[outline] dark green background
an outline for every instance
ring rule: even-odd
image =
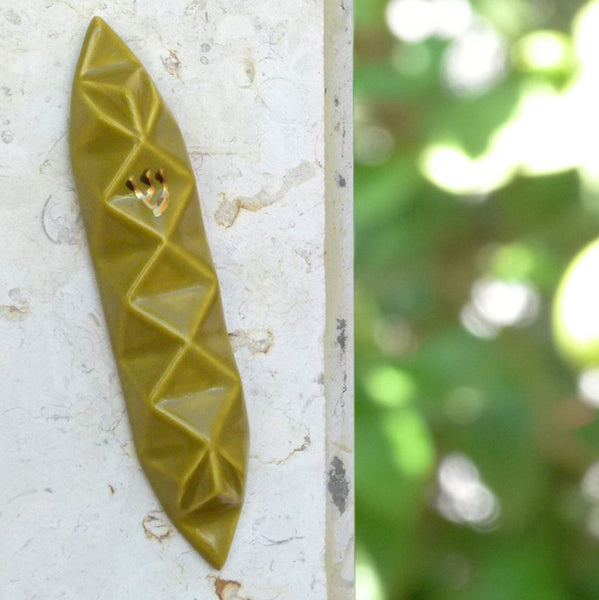
[[[494,29],[506,44],[504,72],[486,89],[455,92],[446,85],[442,69],[453,40],[434,36],[409,44],[392,35],[385,20],[386,0],[355,0],[355,95],[356,377],[356,462],[357,600],[599,600],[599,541],[596,534],[599,500],[584,492],[581,481],[598,456],[599,438],[595,433],[595,410],[579,398],[576,371],[561,358],[552,339],[551,312],[555,290],[576,253],[599,235],[599,199],[577,165],[568,166],[567,153],[573,150],[560,125],[571,113],[565,100],[577,86],[586,65],[578,54],[572,21],[589,3],[576,0],[502,0],[470,2],[477,19]],[[538,131],[539,139],[548,136],[547,152],[555,154],[557,167],[532,175],[518,165],[505,185],[459,194],[443,188],[421,167],[428,148],[440,142],[458,148],[473,160],[488,153],[492,137],[514,121],[517,108],[534,89],[543,89],[558,98],[556,111]],[[470,301],[475,281],[522,283],[535,292],[539,308],[530,322],[498,327],[494,337],[478,337],[463,325],[459,314]],[[486,524],[444,517],[438,509],[440,489],[437,472],[444,459],[458,456],[476,466],[481,484],[493,493],[500,511]],[[561,33],[568,58],[546,69],[521,59],[526,36],[541,29]],[[573,115],[572,127],[592,125],[593,110]],[[599,156],[581,154],[576,160],[592,164]]]

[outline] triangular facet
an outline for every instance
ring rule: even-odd
[[[71,115],[72,126],[77,127],[80,133],[76,140],[71,142],[71,155],[77,155],[77,168],[83,176],[76,182],[79,195],[96,201],[98,210],[102,205],[106,188],[117,174],[123,170],[136,153],[137,140],[121,127],[116,127],[111,123],[98,119],[89,119],[87,112],[83,112],[80,105],[73,108]],[[83,214],[86,219],[94,219],[94,214]],[[89,210],[87,204],[82,207],[84,211]],[[123,187],[124,192],[129,191]],[[123,184],[127,181],[125,177]]]
[[[200,348],[220,361],[225,362],[229,364],[234,363],[234,357],[225,324],[220,295],[218,294],[214,301],[202,315],[201,322],[196,328],[194,336],[194,340]]]
[[[200,206],[195,188],[194,191],[176,223],[169,231],[169,239],[192,258],[200,261],[208,268],[212,269],[212,260],[201,218]]]
[[[92,80],[83,82],[83,90],[89,101],[102,115],[104,120],[109,123],[118,128],[122,128],[129,132],[131,136],[140,136],[142,132],[137,125],[140,123],[139,114],[134,105],[128,101],[125,88],[115,85],[109,85]]]
[[[195,436],[180,427],[169,419],[165,419],[164,415],[150,411],[147,416],[144,429],[146,433],[140,443],[144,453],[152,467],[158,471],[165,473],[177,481],[187,477],[190,470],[207,448],[204,443]]]
[[[180,397],[160,400],[156,405],[157,409],[170,415],[205,438],[209,439],[212,433],[212,427],[220,411],[226,406],[225,402],[228,391],[223,386],[200,391]]]
[[[240,444],[240,440],[248,440],[248,422],[242,393],[240,389],[239,391],[228,403],[218,421],[214,441],[220,452],[234,467],[240,471],[244,470],[247,458],[247,444]]]
[[[111,242],[105,245],[103,253],[96,258],[96,265],[102,275],[116,293],[122,296],[127,295],[145,265],[149,261],[160,245],[160,239],[147,235],[140,235],[139,227],[125,221],[114,214],[104,211],[98,218],[96,235],[100,237],[109,235]]]
[[[180,498],[179,507],[181,511],[187,514],[195,510],[215,494],[216,488],[215,473],[213,471],[208,451],[201,458],[183,483],[182,493]]]
[[[238,470],[217,451],[216,456],[218,456],[217,485],[217,493],[214,498],[203,506],[203,510],[209,510],[220,509],[241,504],[243,497],[243,477]]]
[[[196,272],[179,257],[165,248],[156,257],[135,288],[131,300],[134,306],[142,312],[171,328],[183,337],[187,338],[190,334],[207,303],[211,302],[217,285],[215,279],[206,279],[201,272]]]
[[[158,393],[160,398],[175,398],[194,397],[208,390],[235,389],[235,386],[239,387],[239,382],[230,376],[228,370],[205,357],[191,347],[187,347],[181,357],[172,370],[160,385],[160,389]],[[218,396],[212,397],[215,401]]]
[[[99,17],[93,17],[86,34],[78,67],[78,73],[83,77],[93,76],[97,70],[114,70],[116,66],[119,69],[123,63],[135,66],[142,66],[137,58],[115,32],[110,28],[106,22]]]
[[[117,333],[117,342],[115,350],[120,356],[121,370],[126,377],[133,381],[144,397],[149,399],[153,393],[156,386],[165,375],[169,368],[173,369],[171,364],[181,350],[181,343],[176,337],[158,328],[142,316],[129,309],[122,320],[120,329]]]
[[[208,450],[185,482],[185,492],[181,497],[180,508],[191,518],[207,512],[226,509],[241,504],[243,497],[243,482],[238,472],[214,450]]]
[[[109,196],[109,202],[111,206],[119,215],[125,221],[135,224],[139,228],[150,231],[161,237],[164,235],[164,228],[165,220],[154,216],[151,210],[139,199],[131,192],[127,194],[128,190],[126,182],[135,172],[133,168],[129,168],[123,175],[120,182],[120,195]]]

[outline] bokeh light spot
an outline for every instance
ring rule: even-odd
[[[461,321],[465,328],[478,337],[485,338],[494,338],[502,328],[512,326],[521,326],[531,323],[538,314],[540,305],[539,294],[530,282],[498,279],[483,277],[473,283],[471,294],[471,301],[466,304],[460,314]]]
[[[460,453],[453,453],[443,458],[440,464],[437,475],[438,487],[438,493],[435,506],[446,519],[457,523],[470,525],[480,530],[487,530],[493,528],[496,524],[500,514],[500,504],[494,493],[482,482],[478,470],[472,461],[466,456]]]
[[[393,137],[387,129],[377,125],[356,122],[356,140],[354,150],[356,161],[366,165],[374,165],[382,163],[390,157],[394,144]]]
[[[582,401],[595,408],[599,408],[599,368],[585,369],[579,376],[578,385],[579,392]]]
[[[468,0],[392,0],[387,4],[386,13],[386,19],[387,25],[392,34],[403,41],[412,43],[422,41],[432,36],[448,39],[452,39],[464,34],[469,28],[473,21],[473,12]]]
[[[507,63],[507,45],[498,32],[488,23],[479,19],[476,25],[471,28],[449,45],[445,52],[443,63],[443,78],[448,88],[455,93],[469,95],[480,94],[487,90],[499,80],[505,74]]]
[[[434,3],[436,22],[436,35],[440,37],[449,39],[458,37],[464,34],[470,27],[473,21],[473,12],[470,3],[466,0],[436,0]]]
[[[386,19],[388,27],[393,34],[400,39],[407,42],[417,42],[423,40],[432,35],[435,31],[435,20],[434,11],[432,3],[427,0],[392,0],[387,4],[386,13]]]
[[[554,330],[557,345],[567,358],[573,361],[577,366],[587,368],[599,364],[599,277],[599,242],[594,242],[580,253],[575,259],[563,278],[558,291],[554,308]]]
[[[405,406],[414,398],[416,391],[416,385],[412,376],[404,371],[388,365],[374,367],[366,376],[365,381],[366,390],[373,401],[382,406],[389,407],[394,407]]]
[[[523,37],[514,47],[514,54],[516,62],[523,68],[533,71],[556,71],[565,68],[571,58],[571,51],[568,37],[559,32],[553,31],[534,31]]]
[[[581,487],[583,494],[589,499],[595,501],[599,501],[599,462],[594,462],[587,470],[582,478]]]
[[[474,201],[472,200],[483,201],[487,193],[502,186],[511,178],[511,168],[508,162],[501,155],[489,153],[475,159],[470,158],[461,149],[454,145],[435,144],[428,147],[421,156],[420,165],[422,171],[431,181],[441,188],[451,193],[466,195],[465,200]]]
[[[356,552],[356,565],[355,569],[356,581],[356,598],[360,600],[384,600],[385,597],[381,580],[379,575],[372,561],[362,548],[358,548]]]
[[[403,409],[385,415],[382,425],[383,433],[390,444],[393,452],[392,456],[397,467],[404,474],[411,477],[419,478],[426,474],[432,466],[434,461],[434,451],[429,432],[423,419],[415,410]]]
[[[535,318],[538,313],[539,305],[539,295],[530,283],[518,281],[508,281],[484,277],[476,281],[472,290],[473,305],[483,319],[489,324],[498,328],[502,327],[526,324]]]

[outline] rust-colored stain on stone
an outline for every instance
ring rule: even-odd
[[[223,579],[219,577],[209,576],[207,578],[213,582],[215,592],[219,600],[250,600],[246,595],[240,593],[242,586],[239,581]]]

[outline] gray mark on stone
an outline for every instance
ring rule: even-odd
[[[2,140],[5,144],[10,144],[14,139],[14,135],[12,131],[8,130],[4,130],[0,135],[0,136]]]
[[[35,538],[31,537],[21,546],[21,548],[14,553],[15,555],[27,548]]]
[[[342,188],[346,187],[346,180],[341,174],[337,173],[335,175],[335,179],[337,183],[338,187]]]
[[[349,493],[349,482],[346,477],[346,472],[342,461],[339,457],[334,456],[331,462],[331,468],[328,473],[328,481],[327,488],[332,497],[333,502],[339,510],[342,515],[346,508],[346,504]]]
[[[11,9],[9,9],[5,11],[5,19],[12,24],[17,26],[21,24],[22,22],[20,15]]]
[[[201,46],[201,51],[204,52],[209,52],[211,48],[210,44],[206,43],[203,43]]]
[[[304,536],[294,536],[287,538],[279,540],[273,540],[271,539],[266,536],[262,535],[262,537],[268,542],[265,545],[267,546],[282,545],[286,544],[295,540],[305,539]]]
[[[43,230],[46,236],[52,243],[57,244],[77,245],[82,240],[82,227],[81,216],[77,206],[74,202],[69,202],[61,205],[62,199],[54,199],[51,194],[46,200],[43,208],[41,218]]]
[[[38,493],[39,489],[31,489],[22,492],[12,497],[6,501],[6,505],[7,505],[18,499],[22,497],[27,496]]]
[[[209,61],[207,57],[206,56],[202,56],[200,59],[201,64],[206,65],[210,64],[209,63]]]
[[[341,318],[337,318],[337,329],[339,333],[336,339],[337,343],[343,352],[345,352],[347,339],[346,326],[347,328],[347,321]]]

